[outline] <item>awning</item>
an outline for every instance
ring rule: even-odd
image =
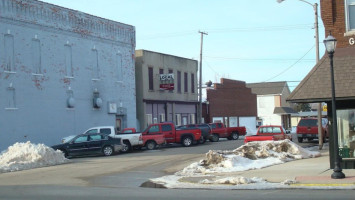
[[[296,111],[289,107],[275,107],[274,112],[274,114],[290,114],[299,113],[297,112]]]

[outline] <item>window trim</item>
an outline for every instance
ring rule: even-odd
[[[344,33],[344,36],[348,36],[355,35],[355,26],[354,29],[350,29],[350,16],[349,7],[350,5],[355,6],[355,1],[350,2],[350,0],[345,0],[344,2],[345,6],[344,4],[345,14],[345,23],[346,33]]]

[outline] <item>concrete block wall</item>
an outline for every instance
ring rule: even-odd
[[[49,146],[60,142],[61,137],[81,133],[92,126],[115,125],[116,113],[109,113],[109,103],[114,103],[118,108],[123,107],[125,118],[125,124],[130,127],[136,127],[135,77],[134,61],[135,37],[134,27],[45,3],[37,1],[26,1],[0,0],[0,53],[0,123],[0,151],[17,142],[30,141],[34,143],[43,143]],[[95,91],[99,92],[102,103],[100,108],[94,108],[93,101]],[[69,97],[73,97],[74,101],[70,100],[73,107],[68,106]]]

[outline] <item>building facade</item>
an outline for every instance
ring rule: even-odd
[[[213,88],[206,88],[207,100],[204,104],[203,109],[203,116],[206,123],[215,122],[222,122],[228,127],[246,126],[248,133],[256,133],[257,102],[256,95],[252,93],[251,89],[246,87],[246,83],[242,81],[233,80],[221,78],[220,83],[215,83]]]
[[[177,125],[192,124],[196,123],[196,118],[198,102],[197,81],[197,74],[198,62],[195,60],[144,50],[136,50],[136,64],[135,62],[136,72],[137,100],[137,115],[140,125],[140,130],[142,130],[152,123],[157,123],[167,121],[172,121]]]
[[[257,94],[257,107],[258,125],[280,125],[287,129],[291,129],[291,114],[297,113],[290,107],[292,107],[290,103],[285,101],[290,94],[290,91],[287,82],[264,82],[262,83],[253,83],[247,84],[247,87],[251,88],[253,93]]]
[[[325,36],[329,35],[330,32],[336,38],[337,42],[333,60],[336,104],[337,120],[333,119],[332,106],[332,100],[330,61],[326,51],[322,58],[301,82],[290,95],[288,100],[292,102],[310,103],[321,102],[327,103],[328,119],[330,122],[328,129],[330,134],[329,141],[330,167],[334,169],[334,160],[335,156],[333,128],[332,125],[334,120],[338,122],[337,138],[340,150],[339,154],[342,158],[342,168],[353,169],[355,168],[355,94],[355,79],[352,75],[355,71],[355,0],[328,0],[326,1],[320,1],[322,19],[325,27]]]
[[[112,21],[39,1],[31,0],[14,1],[10,0],[0,0],[0,111],[0,150],[4,149],[16,142],[30,141],[36,143],[43,143],[47,145],[52,145],[60,142],[62,137],[81,133],[90,127],[104,125],[112,125],[136,127],[135,80],[134,58],[135,42],[135,30],[133,26]]]

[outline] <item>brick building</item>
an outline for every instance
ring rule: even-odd
[[[353,75],[355,72],[355,0],[320,0],[322,20],[325,27],[326,36],[330,33],[338,40],[334,55],[334,70],[335,88],[338,128],[338,140],[342,158],[342,168],[355,168],[355,86],[355,78]],[[330,61],[326,52],[320,60],[289,96],[288,100],[292,102],[305,102],[309,103],[322,102],[326,102],[328,106],[328,117],[330,122],[334,122],[331,105],[331,88]],[[330,139],[330,166],[334,169],[334,150],[333,146],[334,142],[331,123],[329,124]]]
[[[196,114],[198,103],[197,84],[197,60],[194,60],[166,54],[143,50],[136,50],[136,64],[135,62],[137,91],[136,95],[137,107],[137,116],[140,126],[138,127],[142,130],[152,123],[158,123],[166,121],[172,121],[177,125],[193,124],[196,123]]]
[[[215,83],[213,88],[207,88],[207,100],[204,104],[203,117],[206,123],[213,122],[223,122],[227,126],[231,127],[242,126],[246,126],[248,132],[256,132],[257,103],[256,94],[251,93],[251,89],[246,87],[246,83],[242,81],[233,80],[221,78],[220,83]]]

